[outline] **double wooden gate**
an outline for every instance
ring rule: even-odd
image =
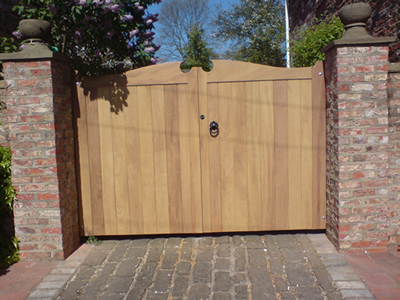
[[[79,111],[77,118],[80,177],[82,235],[117,235],[251,231],[325,228],[325,109],[324,84],[321,61],[313,68],[285,69],[232,61],[214,61],[214,69],[208,73],[199,68],[194,68],[188,73],[181,72],[179,63],[171,63],[142,68],[119,75],[85,79],[78,89]],[[218,130],[209,131],[212,120],[218,122]]]

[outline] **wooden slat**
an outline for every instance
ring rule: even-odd
[[[232,83],[224,83],[222,84],[218,84],[218,93],[219,117],[218,121],[220,130],[219,136],[217,137],[220,141],[220,159],[221,201],[222,227],[222,231],[234,231],[235,227],[235,221],[234,190],[234,180],[233,165],[234,161],[233,144],[234,125],[234,121],[232,118],[232,101],[233,103],[232,94]]]
[[[198,86],[199,108],[199,115],[204,115],[205,119],[200,121],[200,143],[201,165],[201,175],[202,197],[202,218],[203,232],[212,232],[211,204],[210,185],[210,163],[209,140],[209,133],[208,126],[211,121],[209,117],[208,110],[208,106],[207,77],[209,73],[199,71],[199,68],[194,68],[198,73]]]
[[[102,184],[101,157],[100,146],[99,122],[98,105],[98,100],[88,102],[86,107],[87,111],[88,147],[90,151],[89,156],[91,199],[92,216],[93,230],[92,235],[101,235],[105,234],[103,207],[102,199],[103,201]]]
[[[110,92],[109,88],[98,88],[100,100],[96,100],[98,104],[99,118],[100,122],[99,127],[100,138],[101,164],[101,176],[100,180],[104,182],[102,186],[102,204],[104,212],[104,221],[105,229],[104,234],[109,235],[118,235],[116,210],[115,187],[114,166],[113,143],[113,136],[114,134],[111,121],[112,115],[110,112],[110,102],[105,100],[106,99],[110,100]]]
[[[180,141],[179,130],[178,106],[178,91],[177,86],[165,86],[164,90],[165,98],[165,108],[166,130],[167,134],[166,138],[167,156],[168,186],[169,220],[170,233],[178,233],[182,232],[182,192],[180,156],[180,150],[179,146]],[[186,126],[183,123],[182,126]]]
[[[165,118],[164,95],[164,89],[162,85],[151,87],[152,115],[153,127],[154,159],[155,189],[156,200],[157,228],[157,233],[170,233],[169,224],[168,201],[168,181],[167,166],[166,139]]]
[[[313,212],[312,201],[312,195],[313,177],[312,179],[313,168],[319,166],[313,166],[312,141],[312,134],[313,130],[312,125],[312,97],[311,93],[312,89],[312,84],[311,80],[302,80],[300,84],[301,86],[301,117],[302,147],[301,152],[302,160],[301,172],[303,180],[302,183],[302,204],[301,202],[302,210],[302,223],[300,228],[305,229],[312,229]]]
[[[157,229],[155,189],[155,178],[154,174],[153,137],[152,118],[151,87],[138,87],[137,91],[138,101],[138,105],[140,146],[141,165],[142,183],[142,195],[144,230],[145,233],[156,233]]]
[[[129,153],[127,156],[127,167],[128,189],[129,208],[129,212],[131,223],[131,234],[144,234],[143,196],[142,198],[142,178],[140,142],[140,134],[139,117],[137,87],[128,87],[129,95],[130,95],[127,101],[128,105],[124,108],[126,133],[126,148]]]
[[[274,175],[275,156],[274,149],[274,114],[273,91],[273,81],[268,81],[266,82],[260,82],[260,109],[259,113],[260,123],[261,168],[261,212],[262,210],[261,219],[262,227],[268,230],[272,230],[275,229],[276,217],[275,211],[276,207],[280,203],[276,203],[275,192],[276,179]]]
[[[244,62],[235,61],[213,60],[214,67],[208,76],[208,82],[213,83],[230,82],[247,81],[283,80],[304,79],[311,79],[311,68],[293,68],[291,69],[261,65]]]
[[[87,116],[86,103],[90,100],[83,94],[83,90],[80,86],[77,90],[78,94],[79,108],[79,115],[77,119],[78,139],[79,156],[80,170],[80,181],[79,183],[81,195],[82,219],[83,223],[80,225],[84,225],[83,231],[84,235],[91,235],[93,231],[92,216],[91,200],[90,171],[89,164],[90,166],[89,158]]]
[[[261,224],[261,164],[260,141],[260,118],[259,113],[260,109],[259,90],[259,82],[246,82],[246,103],[247,135],[247,152],[248,174],[248,191],[249,213],[249,229],[254,231],[262,229]]]
[[[288,81],[287,97],[288,99],[287,105],[288,125],[288,182],[289,186],[288,219],[288,229],[300,229],[302,222],[302,171],[302,155],[301,146],[302,142],[301,111],[301,100],[303,89],[302,91],[301,81],[296,80],[294,81]]]
[[[246,83],[242,82],[232,84],[232,116],[235,126],[235,130],[231,133],[234,141],[234,147],[233,151],[234,159],[233,171],[234,179],[234,200],[233,198],[234,209],[235,231],[240,231],[247,230],[249,223],[248,182],[247,159],[247,152],[246,141],[247,137],[246,100]]]
[[[221,182],[220,159],[220,137],[212,137],[208,132],[209,154],[209,171],[210,185],[211,221],[211,230],[214,232],[222,232],[222,217],[221,194]],[[218,84],[209,84],[207,89],[208,95],[207,99],[208,103],[208,114],[210,122],[219,120],[218,90]]]
[[[275,168],[274,168],[276,188],[275,189],[275,198],[277,204],[275,208],[276,218],[275,230],[288,229],[288,211],[289,205],[288,201],[289,197],[288,166],[288,118],[287,107],[288,103],[287,94],[287,81],[274,81],[274,112],[275,144]]]
[[[322,219],[322,216],[326,216],[326,122],[325,91],[323,69],[323,62],[319,61],[312,69],[312,125],[313,131],[312,135],[313,143],[313,172],[312,176],[313,186],[313,228],[326,228],[326,219]]]
[[[112,146],[114,174],[115,190],[114,189],[115,199],[115,207],[116,215],[117,233],[120,235],[125,235],[130,234],[131,229],[129,213],[130,211],[129,202],[127,198],[128,192],[127,168],[126,164],[127,160],[126,158],[128,154],[129,149],[126,148],[125,117],[125,113],[122,111],[118,113],[113,112],[111,113],[112,133],[112,138],[107,140],[104,142],[110,144],[110,140],[112,140]],[[121,94],[118,88],[114,88],[114,93],[110,95],[111,101],[113,103],[120,101],[118,95]],[[106,172],[112,173],[108,168]]]

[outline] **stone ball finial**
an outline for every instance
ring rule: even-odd
[[[355,39],[372,38],[365,30],[366,24],[372,13],[372,9],[368,3],[354,3],[342,7],[339,11],[339,16],[342,22],[345,26],[346,31],[341,39]]]
[[[25,19],[20,21],[19,26],[20,31],[22,36],[23,41],[28,41],[31,42],[29,43],[46,41],[49,37],[50,35],[50,31],[51,27],[49,22],[43,20],[33,19]]]

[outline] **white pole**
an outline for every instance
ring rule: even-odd
[[[289,28],[289,21],[288,8],[287,1],[289,0],[285,0],[285,14],[286,32],[286,60],[287,60],[286,64],[287,68],[290,68],[290,52],[289,45],[290,47],[289,38],[289,33],[290,29]]]

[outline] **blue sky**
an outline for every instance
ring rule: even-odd
[[[210,6],[213,7],[217,4],[220,3],[221,3],[223,8],[228,8],[230,5],[230,3],[238,3],[241,1],[237,0],[209,0]],[[153,13],[158,13],[162,4],[162,3],[160,4],[156,4],[149,7],[149,12],[155,14]],[[169,0],[164,0],[164,2],[168,1]]]

